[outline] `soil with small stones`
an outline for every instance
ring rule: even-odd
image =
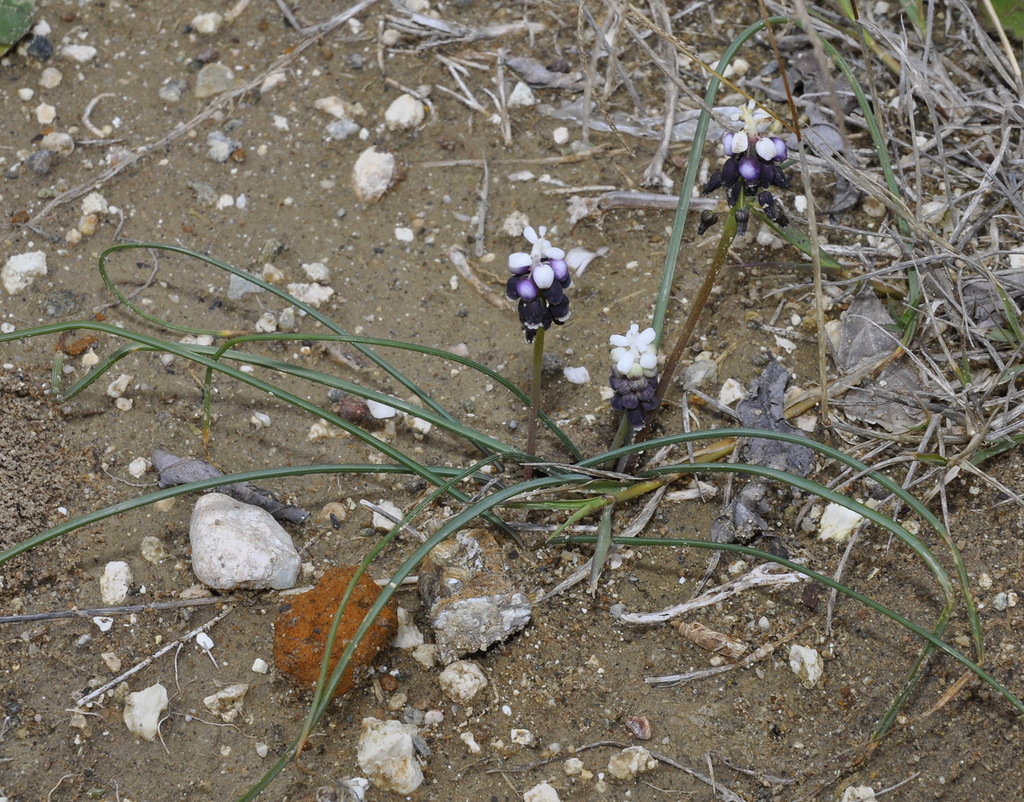
[[[253,3],[211,35],[188,28],[197,9],[157,3],[39,4],[57,54],[46,64],[14,51],[0,61],[0,211],[10,224],[0,240],[0,265],[16,254],[44,251],[49,272],[21,291],[0,295],[2,322],[18,328],[93,317],[155,336],[178,337],[111,302],[96,266],[102,249],[121,241],[175,243],[258,273],[270,261],[289,283],[307,281],[303,264],[326,264],[335,293],[320,309],[350,331],[451,349],[464,344],[470,357],[526,388],[530,358],[511,305],[500,311],[458,274],[447,253],[462,247],[480,278],[501,298],[507,253],[528,247],[502,230],[513,211],[553,228],[556,245],[607,249],[575,283],[570,324],[548,332],[548,352],[563,366],[587,366],[591,383],[570,385],[557,370],[547,377],[544,404],[587,454],[609,444],[616,424],[599,390],[607,373],[607,336],[649,319],[672,219],[668,211],[620,211],[570,224],[566,188],[636,188],[656,144],[591,133],[596,150],[577,159],[552,136],[560,123],[531,108],[513,109],[508,143],[492,117],[498,52],[576,64],[575,12],[553,3],[531,13],[546,29],[419,50],[423,37],[381,38],[395,12],[379,3],[298,53],[299,36],[272,3]],[[424,711],[442,711],[443,721],[423,730],[425,782],[410,799],[519,801],[528,788],[547,780],[563,800],[712,798],[706,775],[742,800],[837,799],[846,785],[897,786],[888,799],[1020,799],[1024,733],[1007,703],[973,680],[947,698],[963,671],[951,659],[934,659],[892,734],[869,756],[863,745],[898,692],[920,645],[911,634],[861,606],[841,599],[826,630],[827,594],[803,584],[741,594],[690,617],[753,648],[787,637],[823,653],[824,678],[805,689],[789,666],[787,643],[754,665],[668,688],[654,688],[644,678],[703,669],[722,661],[664,625],[631,628],[614,619],[609,609],[654,610],[685,601],[707,568],[706,553],[638,546],[604,576],[594,597],[582,585],[537,606],[528,629],[474,658],[491,684],[467,706],[445,699],[432,670],[397,649],[384,652],[373,680],[332,703],[296,766],[286,769],[261,798],[313,799],[318,789],[361,774],[354,752],[364,716],[422,721]],[[217,665],[191,642],[158,658],[77,718],[75,700],[113,677],[111,653],[125,670],[216,615],[222,605],[120,614],[107,632],[85,617],[0,623],[0,796],[13,801],[232,799],[253,786],[301,729],[309,696],[275,671],[254,673],[254,659],[272,660],[277,593],[240,591],[223,600],[231,611],[211,629]],[[128,465],[158,448],[209,459],[228,472],[285,464],[370,462],[375,454],[352,437],[309,441],[312,418],[238,383],[217,379],[210,450],[203,452],[201,368],[146,352],[130,355],[82,395],[56,402],[50,386],[55,348],[64,351],[63,386],[87,374],[86,354],[111,355],[122,343],[80,331],[0,345],[0,547],[8,548],[65,521],[155,489],[152,472],[133,478]],[[107,561],[126,560],[135,574],[130,604],[174,600],[195,582],[189,566],[189,501],[182,499],[92,522],[0,565],[0,616],[101,608],[99,578]],[[720,375],[747,385],[774,355],[805,385],[814,384],[814,329],[796,322],[793,354],[756,324],[811,317],[807,292],[769,293],[805,280],[775,265],[786,257],[749,237],[721,281],[699,331]],[[949,514],[980,610],[989,670],[1020,697],[1024,605],[995,609],[996,593],[1022,592],[1024,521],[1018,508],[972,477],[951,483]],[[228,299],[226,273],[174,254],[137,250],[111,257],[110,277],[148,313],[180,327],[244,332],[285,304],[265,293]],[[306,564],[300,581],[310,583],[332,565],[358,562],[378,538],[359,499],[390,500],[406,510],[422,496],[422,484],[383,474],[282,480],[274,489],[314,515],[291,530]],[[902,545],[869,528],[846,563],[844,581],[927,626],[942,605],[935,581]],[[491,382],[453,364],[395,351],[394,362],[470,426],[522,446],[525,409]],[[525,549],[506,542],[510,574],[531,594],[551,588],[587,558],[587,548],[550,548],[530,532]],[[339,364],[311,343],[291,342],[251,350],[397,394],[407,392],[354,354]],[[374,204],[358,200],[351,190],[352,164],[370,144],[398,155],[405,177]],[[169,689],[170,707],[155,743],[134,739],[122,723],[123,696],[159,682]],[[799,503],[780,491],[771,522],[788,551],[829,574],[842,551],[790,526]],[[705,538],[725,484],[706,501],[663,503],[644,534]],[[203,61],[228,65],[238,85],[261,77],[280,57],[282,82],[217,102],[193,94]],[[668,329],[677,328],[718,239],[688,233]],[[399,423],[392,442],[421,460],[469,466],[473,450],[434,431],[423,439]],[[717,53],[744,26],[743,15],[705,9],[682,22],[700,52]],[[170,133],[174,135],[94,187],[114,210],[86,222],[77,197],[42,211],[50,200],[89,181]],[[404,89],[432,85],[426,121],[413,131],[387,130],[383,112]],[[457,2],[438,7],[442,16],[472,25],[520,22],[522,5]],[[640,743],[667,761],[633,781],[607,777],[608,760],[619,748]],[[362,134],[332,140],[317,100],[332,96],[361,106]],[[203,698],[236,681],[250,683],[242,718],[227,726],[205,709]],[[50,130],[72,134],[76,149],[39,172],[25,160]],[[1020,490],[1021,461],[1013,452],[989,469],[1012,489]],[[225,164],[209,159],[207,136],[217,130],[239,143]],[[402,541],[370,568],[386,579],[415,546]],[[317,0],[296,10],[301,25],[329,20],[339,7]],[[642,62],[632,74],[641,91],[655,97],[661,77]],[[119,372],[132,375],[123,410],[104,390]],[[144,536],[158,537],[169,557],[153,565],[139,552]],[[416,593],[401,590],[398,600],[429,630]],[[98,49],[86,64],[59,54],[67,43]],[[317,404],[328,404],[322,387],[283,382]],[[339,528],[319,512],[332,501],[350,508]],[[647,717],[653,738],[639,743],[626,722]],[[666,169],[678,187],[686,148],[673,151]],[[969,652],[962,613],[946,636]],[[725,581],[744,567],[726,558],[711,581]],[[484,111],[458,100],[457,71]],[[678,398],[671,398],[662,427],[678,430]],[[539,89],[546,104],[576,97],[565,89]],[[159,91],[174,80],[188,85],[177,101]],[[712,412],[698,409],[701,426],[729,425]],[[542,440],[542,455],[564,460],[556,442]],[[40,85],[46,68],[60,70],[59,85]],[[532,745],[515,743],[512,729],[530,730]],[[585,773],[566,772],[569,756],[581,758]],[[472,753],[460,735],[469,732],[481,748]],[[508,513],[539,524],[544,516]],[[303,333],[324,331],[300,319]]]

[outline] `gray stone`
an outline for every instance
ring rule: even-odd
[[[462,531],[434,548],[422,565],[419,576],[419,591],[428,611],[441,661],[447,664],[466,654],[484,650],[526,626],[531,617],[531,604],[527,596],[516,588],[508,577],[501,551],[495,539],[484,529]]]
[[[199,99],[205,99],[213,97],[233,88],[234,84],[234,73],[230,67],[220,63],[211,63],[206,65],[197,73],[195,95]]]
[[[300,569],[300,558],[288,533],[276,522],[271,514],[260,508],[240,502],[224,494],[210,493],[197,500],[191,519],[190,530],[193,570],[197,578],[207,586],[223,590],[239,587],[257,589],[286,589],[294,586]]]

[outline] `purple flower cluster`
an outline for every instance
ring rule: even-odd
[[[552,245],[545,237],[547,230],[543,225],[538,231],[528,225],[523,233],[532,246],[531,253],[520,252],[511,254],[509,258],[509,269],[512,274],[506,285],[506,295],[509,300],[518,301],[518,312],[527,342],[533,342],[538,329],[548,329],[553,323],[561,326],[570,316],[569,299],[564,291],[572,286],[570,271],[565,260],[565,251]]]
[[[610,403],[613,409],[627,413],[632,428],[637,432],[644,427],[647,415],[657,407],[655,397],[659,381],[657,368],[658,356],[654,342],[656,335],[653,327],[640,332],[638,324],[632,324],[626,335],[614,335],[610,336],[611,355],[614,365],[609,381],[613,394]]]
[[[729,207],[737,207],[745,197],[755,198],[767,218],[781,226],[788,225],[788,218],[770,191],[770,187],[788,188],[789,180],[781,166],[788,156],[788,148],[781,137],[762,135],[762,131],[768,118],[761,113],[755,114],[750,106],[740,113],[746,120],[744,130],[725,133],[722,142],[727,159],[721,170],[714,172],[703,189],[705,195],[724,186]],[[750,212],[741,205],[736,210],[737,234],[745,233]],[[718,216],[706,210],[701,216],[699,230],[701,234],[718,220]]]

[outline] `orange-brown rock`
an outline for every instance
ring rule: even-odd
[[[329,569],[314,589],[288,599],[281,607],[275,622],[274,657],[277,668],[304,687],[313,687],[319,677],[321,664],[335,613],[356,570],[355,565]],[[352,688],[357,678],[367,675],[378,653],[388,645],[397,630],[397,615],[393,600],[381,613],[357,648],[337,687],[336,695],[343,694]],[[331,672],[381,590],[370,577],[363,574],[348,602],[336,635],[331,654]]]

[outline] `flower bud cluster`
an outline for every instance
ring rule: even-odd
[[[506,295],[509,300],[518,301],[518,313],[527,342],[533,342],[538,329],[549,329],[552,323],[562,325],[570,316],[569,299],[564,291],[572,286],[570,271],[565,260],[565,251],[552,245],[545,237],[547,230],[543,225],[537,230],[529,226],[522,232],[532,246],[531,253],[519,252],[511,254],[509,258],[509,269],[512,274],[506,285]]]
[[[781,226],[788,225],[788,218],[770,191],[770,187],[788,188],[789,180],[781,166],[788,156],[787,144],[779,137],[766,134],[771,119],[761,111],[755,111],[753,101],[737,115],[744,120],[743,130],[726,132],[721,142],[727,158],[721,170],[714,172],[703,189],[705,195],[724,187],[729,207],[737,207],[744,195],[757,200],[767,218]],[[750,211],[743,208],[736,208],[737,234],[745,233]],[[701,215],[700,234],[717,221],[717,214],[706,212]]]
[[[655,396],[658,384],[658,356],[654,342],[656,335],[653,327],[640,332],[638,324],[632,324],[626,335],[611,335],[610,342],[613,347],[610,353],[614,364],[609,381],[614,394],[610,402],[613,409],[626,412],[633,430],[638,431],[644,427],[648,413],[656,408]]]

